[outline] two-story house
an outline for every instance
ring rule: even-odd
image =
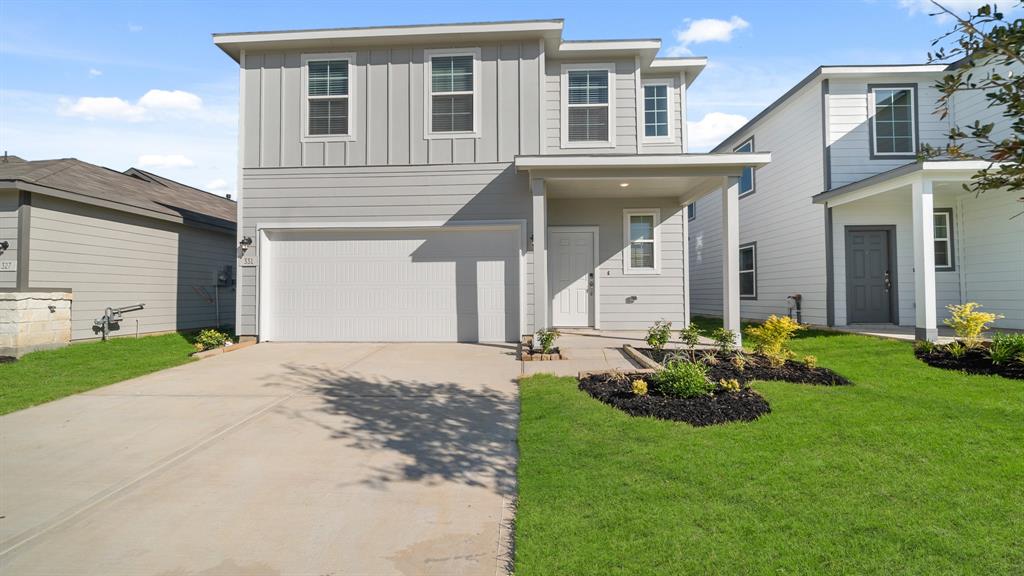
[[[951,126],[995,121],[999,135],[1010,125],[997,108],[989,108],[982,92],[957,93],[947,119],[935,113],[939,94],[934,84],[955,65],[933,65],[821,66],[715,148],[713,152],[772,150],[772,164],[745,173],[740,183],[740,281],[742,317],[751,319],[796,312],[796,294],[803,322],[839,327],[869,325],[914,327],[917,338],[934,339],[948,304],[977,301],[990,311],[1006,315],[995,326],[1024,329],[1024,217],[1011,218],[1022,210],[1017,194],[996,190],[977,195],[962,189],[985,161],[918,161],[921,144],[944,147]],[[721,281],[721,228],[718,198],[713,193],[690,208],[690,266],[694,313],[717,314],[722,300],[714,285]]]
[[[732,329],[739,329],[738,185],[743,169],[767,165],[770,154],[750,152],[687,154],[686,92],[706,64],[705,58],[657,58],[660,40],[566,41],[561,20],[218,34],[213,41],[240,65],[239,218],[240,261],[237,324],[240,335],[275,341],[513,341],[544,326],[641,329],[662,318],[685,324],[689,316],[685,205],[721,186],[730,192],[720,196],[726,235],[722,252],[721,314]]]

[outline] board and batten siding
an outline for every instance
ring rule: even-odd
[[[600,296],[600,314],[599,323],[602,330],[641,330],[662,319],[670,321],[681,327],[685,322],[683,291],[682,212],[677,198],[637,198],[633,199],[550,199],[548,203],[548,221],[550,226],[599,226],[599,262],[597,270]],[[623,230],[625,209],[639,209],[657,208],[660,212],[661,221],[658,228],[660,252],[660,274],[654,275],[623,274],[623,261],[627,249]]]
[[[756,299],[741,300],[741,317],[762,320],[773,314],[782,315],[788,312],[787,295],[802,294],[803,322],[826,324],[826,303],[824,207],[812,203],[811,197],[822,190],[821,102],[820,85],[812,83],[733,141],[740,143],[754,136],[755,150],[772,152],[772,162],[756,171],[754,192],[739,199],[740,245],[757,242]],[[717,191],[697,200],[697,217],[689,223],[691,314],[722,315],[721,192]]]
[[[314,225],[356,223],[426,222],[439,224],[451,221],[531,220],[531,198],[526,176],[517,174],[510,163],[477,163],[457,166],[448,165],[249,169],[243,170],[244,199],[242,205],[243,234],[255,238],[257,228],[262,224]],[[240,334],[257,334],[257,296],[256,268],[240,268]]]
[[[0,240],[9,242],[9,248],[0,255],[0,261],[17,262],[18,254],[18,226],[19,192],[12,190],[0,191]],[[17,274],[16,270],[6,271],[0,270],[0,288],[15,288],[17,283]]]
[[[356,61],[349,71],[354,77],[354,107],[351,117],[354,140],[302,142],[303,120],[302,52],[246,52],[242,70],[243,103],[243,168],[406,165],[511,162],[519,154],[538,154],[540,147],[539,109],[542,51],[537,40],[465,47],[480,49],[479,84],[480,138],[424,138],[425,107],[428,86],[424,85],[424,51],[433,47],[364,49],[351,50],[341,47],[333,51],[355,53]],[[460,48],[447,45],[438,48]]]
[[[637,67],[634,59],[621,59],[598,62],[574,60],[570,61],[549,59],[546,63],[546,76],[543,100],[545,133],[543,154],[586,154],[637,153],[637,88],[636,81]],[[596,65],[610,64],[614,66],[615,74],[615,104],[614,117],[611,121],[615,131],[615,148],[605,147],[588,148],[584,147],[561,148],[561,73],[563,64],[581,64],[592,63]]]
[[[126,314],[118,334],[134,334],[137,320],[140,333],[161,332],[215,326],[217,322],[214,286],[217,270],[235,262],[235,241],[233,233],[219,233],[34,194],[31,225],[30,285],[36,287],[70,288],[74,296],[72,308],[72,340],[96,338],[92,322],[101,316],[105,308],[145,303],[145,310]],[[220,315],[223,325],[233,324],[235,295],[232,287],[221,287],[220,292]]]

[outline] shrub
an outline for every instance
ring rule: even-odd
[[[719,351],[724,354],[728,354],[735,351],[736,333],[723,327],[715,329],[710,335],[710,338],[714,341],[715,345]]]
[[[203,329],[195,337],[193,343],[197,351],[203,351],[218,348],[224,346],[230,339],[230,335],[214,329]]]
[[[641,396],[647,395],[648,391],[648,385],[646,381],[642,379],[634,379],[631,384],[631,388],[634,395]]]
[[[724,378],[719,381],[719,386],[725,390],[731,392],[739,392],[741,388],[740,382],[736,379],[724,379]]]
[[[1006,364],[1016,360],[1019,356],[1024,355],[1024,333],[1020,334],[995,333],[988,350],[989,357],[994,364]]]
[[[933,353],[937,345],[934,342],[926,340],[921,340],[914,343],[915,350],[927,355]]]
[[[704,365],[711,366],[715,366],[719,364],[719,360],[715,353],[710,351],[705,351],[700,360]]]
[[[989,324],[1004,316],[976,310],[982,306],[974,302],[969,302],[961,305],[948,305],[947,309],[951,312],[951,318],[945,319],[943,323],[952,328],[956,334],[968,348],[976,346],[980,341],[981,333],[987,329]]]
[[[551,353],[554,347],[554,343],[560,335],[557,329],[550,328],[539,330],[536,334],[538,343],[539,343],[542,353],[547,354]]]
[[[674,361],[668,363],[664,368],[653,375],[652,379],[657,389],[664,395],[685,398],[690,398],[710,394],[715,386],[707,379],[707,367],[699,363]]]
[[[680,341],[686,346],[690,353],[693,360],[696,347],[700,343],[701,329],[695,324],[692,323],[680,332]]]
[[[806,355],[803,359],[803,364],[808,368],[812,370],[817,367],[817,360],[816,356],[812,355]]]
[[[654,350],[660,352],[671,339],[671,322],[663,320],[658,320],[648,330],[646,338],[647,344]]]
[[[781,366],[789,356],[790,352],[787,345],[789,341],[797,331],[804,328],[789,316],[781,316],[771,315],[762,325],[748,327],[745,332],[756,340],[755,350],[767,357],[772,365],[776,367]]]
[[[946,351],[955,359],[960,359],[964,357],[968,349],[966,345],[960,342],[954,341],[946,346]]]
[[[744,372],[747,363],[746,358],[743,354],[738,353],[731,358],[731,362],[734,368],[740,373]]]

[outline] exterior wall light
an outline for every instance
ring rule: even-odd
[[[625,188],[629,186],[631,184],[627,182],[623,182],[619,184],[620,187]]]
[[[246,251],[252,246],[253,242],[252,237],[246,236],[241,239],[239,243],[239,247],[243,253]]]

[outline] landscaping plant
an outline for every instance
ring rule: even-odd
[[[955,340],[946,346],[946,350],[952,357],[956,359],[960,359],[964,357],[968,351],[968,347],[962,343]]]
[[[560,334],[557,329],[552,328],[540,329],[536,334],[538,343],[543,354],[550,354],[554,348],[554,344]]]
[[[651,348],[657,352],[661,352],[664,348],[671,338],[671,321],[658,320],[648,330],[646,338],[646,342]]]
[[[813,370],[817,367],[817,363],[818,361],[816,356],[812,355],[807,355],[803,357],[803,362],[806,367]]]
[[[714,390],[714,386],[707,377],[707,367],[700,363],[687,362],[675,360],[668,363],[664,368],[653,375],[652,380],[658,391],[667,396],[686,398],[691,398],[709,394]]]
[[[719,327],[710,334],[710,337],[714,342],[719,352],[723,354],[732,354],[735,350],[736,334],[735,332],[723,327]]]
[[[642,379],[634,379],[631,384],[631,388],[634,395],[641,396],[647,395],[648,391],[648,385],[646,381]]]
[[[994,333],[988,352],[989,357],[994,364],[1006,364],[1024,358],[1024,334]]]
[[[197,351],[203,351],[223,347],[230,339],[230,335],[215,329],[203,329],[195,336],[194,345]]]
[[[991,323],[1005,316],[979,311],[981,305],[975,302],[968,302],[960,305],[946,305],[951,314],[951,318],[945,319],[944,322],[947,326],[951,327],[966,347],[973,348],[981,342],[981,335]]]
[[[791,353],[788,347],[788,343],[795,333],[804,328],[789,316],[781,316],[771,315],[762,325],[748,327],[745,332],[756,340],[755,351],[766,356],[773,367],[782,366]]]
[[[696,360],[695,354],[696,348],[700,341],[701,331],[699,326],[691,322],[687,327],[680,331],[680,340],[688,350],[691,360]]]
[[[738,372],[742,373],[744,371],[747,361],[745,356],[741,353],[737,353],[731,358],[731,362]]]
[[[736,379],[723,379],[725,378],[719,380],[719,386],[725,390],[731,392],[739,392],[741,388],[740,382]]]

